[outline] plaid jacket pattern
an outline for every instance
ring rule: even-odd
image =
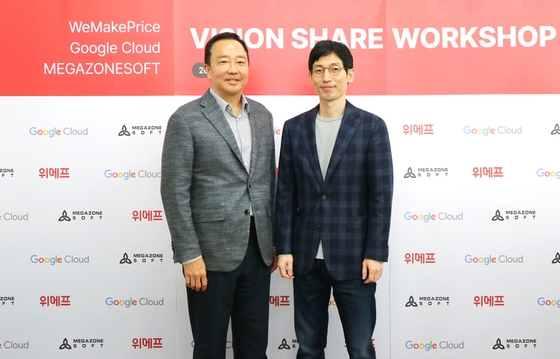
[[[322,176],[317,151],[315,132],[315,121],[319,106],[287,121],[283,130],[277,182],[275,244],[279,254],[292,254],[294,258],[294,275],[304,275],[310,270],[315,259],[320,241],[322,241],[325,263],[331,276],[338,280],[361,278],[363,258],[387,261],[393,185],[392,159],[387,128],[383,120],[375,115],[359,109],[347,102],[345,111],[324,181]]]

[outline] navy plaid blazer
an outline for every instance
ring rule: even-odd
[[[375,115],[359,109],[347,102],[345,111],[324,181],[321,172],[316,145],[315,124],[319,106],[287,121],[283,130],[277,182],[275,243],[278,254],[292,254],[294,258],[294,275],[304,275],[309,272],[315,259],[320,241],[322,241],[325,263],[330,275],[337,280],[358,279],[362,278],[362,261],[366,258],[385,262],[388,258],[388,241],[392,201],[393,181],[392,159],[387,128],[383,120]]]

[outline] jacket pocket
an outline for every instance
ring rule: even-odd
[[[214,208],[216,209],[194,210],[192,211],[193,222],[208,222],[223,221],[225,218],[225,210],[222,208]]]

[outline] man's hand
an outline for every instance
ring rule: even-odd
[[[281,277],[289,279],[293,279],[294,278],[293,271],[293,255],[289,254],[285,254],[278,257],[278,262],[277,266],[280,271]]]
[[[272,251],[272,263],[270,267],[270,273],[273,273],[277,268],[278,257],[276,253],[276,248],[273,248]]]
[[[202,258],[201,258],[193,262],[183,265],[183,268],[187,287],[197,291],[205,291],[207,287],[207,283],[206,268],[205,263]]]
[[[365,258],[362,264],[362,278],[365,284],[376,282],[381,278],[383,270],[383,262],[381,262]]]

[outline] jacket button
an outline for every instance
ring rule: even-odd
[[[326,200],[327,198],[326,194],[325,196],[324,194],[322,197],[323,200]]]
[[[319,228],[322,226],[319,224],[318,223],[316,227]]]
[[[246,209],[244,213],[247,215],[251,214],[250,213],[250,211],[248,208],[247,211]]]

